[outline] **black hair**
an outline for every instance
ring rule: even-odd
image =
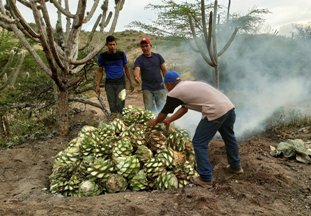
[[[108,36],[106,39],[106,44],[108,44],[110,42],[116,42],[116,41],[115,37],[111,36]]]

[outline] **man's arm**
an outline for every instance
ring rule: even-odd
[[[131,75],[127,64],[124,64],[125,72],[128,79],[130,83],[131,92],[135,91],[134,90],[134,84],[133,86]]]
[[[188,108],[182,107],[177,111],[177,112],[167,119],[164,121],[168,121],[170,123],[175,121],[180,118],[188,112]]]
[[[164,78],[164,76],[167,72],[167,69],[164,62],[161,66],[161,70],[163,75]]]
[[[168,114],[159,113],[157,118],[155,119],[150,120],[147,125],[147,126],[151,126],[149,127],[157,125],[158,123],[162,123],[165,119],[167,115]]]
[[[102,80],[103,74],[103,67],[101,66],[99,66],[99,68],[97,76],[97,85],[95,90],[96,94],[100,95],[98,94],[102,93],[100,91],[100,84]]]
[[[134,71],[134,75],[135,81],[136,83],[140,84],[140,67],[135,67]]]

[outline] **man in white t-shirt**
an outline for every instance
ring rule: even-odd
[[[190,178],[192,182],[206,188],[213,188],[212,182],[213,180],[212,173],[213,168],[210,163],[207,150],[208,150],[208,144],[217,132],[217,131],[221,134],[226,146],[227,157],[229,165],[228,170],[236,174],[241,174],[244,172],[241,166],[239,155],[239,148],[233,129],[236,116],[234,106],[228,98],[216,89],[206,83],[193,81],[181,81],[179,74],[175,71],[168,71],[164,77],[164,82],[168,91],[169,91],[167,98],[166,103],[156,119],[149,121],[148,126],[153,126],[159,123],[165,123],[167,131],[169,129],[170,123],[180,118],[187,113],[188,109],[191,109],[202,113],[202,118],[197,127],[193,140],[193,145],[197,162],[198,172],[200,176],[194,176]],[[173,115],[166,119],[167,115],[174,112],[174,110],[179,106],[183,106]]]

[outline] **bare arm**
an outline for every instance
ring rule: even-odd
[[[164,76],[167,72],[167,69],[164,62],[161,66],[161,70],[163,75],[164,78]]]
[[[168,114],[159,113],[158,117],[155,119],[150,120],[147,125],[148,126],[154,126],[158,124],[158,123],[162,123],[165,119],[167,115]]]
[[[167,119],[165,120],[169,122],[170,122],[170,123],[175,121],[180,118],[188,112],[188,108],[181,107],[177,112]]]
[[[95,91],[98,95],[101,93],[100,90],[100,84],[102,80],[103,74],[103,67],[100,66],[98,71],[97,78],[97,85]]]
[[[166,126],[166,130],[168,131],[170,126],[170,123],[175,121],[180,118],[188,112],[188,108],[181,107],[177,112],[167,119],[163,120],[163,122]]]
[[[125,72],[128,79],[130,83],[131,92],[135,91],[134,90],[134,87],[132,81],[131,75],[127,64],[124,64]]]
[[[134,74],[135,81],[136,83],[140,84],[140,67],[135,67]]]

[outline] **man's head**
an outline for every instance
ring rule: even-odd
[[[116,40],[113,36],[108,36],[106,39],[106,43],[105,45],[109,48],[107,49],[111,52],[115,52],[116,48],[117,45]]]
[[[175,71],[168,71],[164,76],[164,80],[163,82],[165,85],[168,91],[171,91],[181,80],[181,78],[179,74]]]
[[[152,46],[150,40],[147,38],[143,38],[140,42],[141,48],[144,54],[146,55],[150,55]]]

